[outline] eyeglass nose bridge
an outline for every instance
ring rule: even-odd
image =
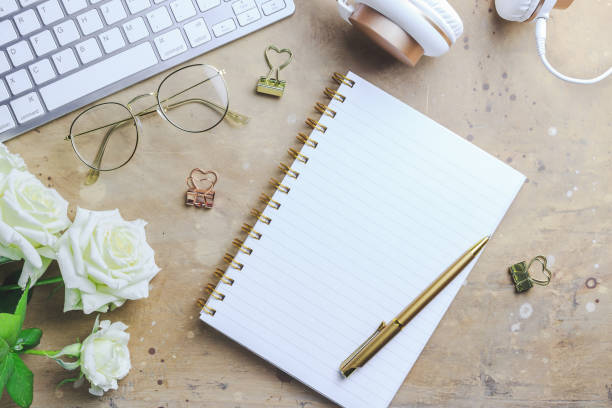
[[[158,113],[163,120],[164,116],[160,111],[160,107],[158,101],[158,94],[156,91],[139,95],[130,100],[126,105],[128,109],[133,115],[136,120],[139,127],[141,126],[140,118],[144,116],[148,115],[154,112]],[[148,97],[152,97],[155,102],[148,107],[143,110],[137,112],[134,106],[135,102]]]

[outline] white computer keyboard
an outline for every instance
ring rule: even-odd
[[[292,0],[0,0],[0,142],[9,139],[155,74],[259,29],[292,14],[296,8]]]

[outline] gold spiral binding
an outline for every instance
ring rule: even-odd
[[[309,159],[308,157],[304,155],[292,148],[289,148],[288,151],[289,154],[295,159],[303,163],[307,163]]]
[[[297,179],[298,178],[300,173],[292,169],[284,163],[280,163],[278,167],[283,173],[295,179]]]
[[[201,308],[201,310],[208,314],[212,316],[214,316],[216,312],[216,310],[206,305],[206,300],[201,298],[197,300],[197,302]]]
[[[234,269],[238,270],[242,270],[244,266],[244,265],[234,260],[234,256],[228,253],[225,253],[223,260],[231,267]]]
[[[251,215],[257,218],[261,222],[269,225],[270,224],[272,220],[271,218],[266,216],[260,211],[256,209],[251,209]]]
[[[224,294],[216,290],[215,286],[211,283],[210,283],[206,286],[205,290],[213,297],[218,300],[223,301],[225,297],[225,295]]]
[[[287,186],[281,183],[277,180],[275,178],[271,178],[269,182],[279,191],[283,193],[287,194],[290,192],[290,188]]]
[[[249,236],[255,239],[260,240],[262,236],[262,234],[254,230],[254,228],[251,224],[243,223],[242,228],[241,226],[242,231],[246,232]]]
[[[306,124],[315,130],[317,130],[321,132],[321,133],[325,133],[327,131],[327,127],[314,120],[310,118],[306,118],[308,119],[305,121]]]
[[[326,105],[319,102],[318,101],[315,105],[315,110],[316,110],[320,113],[328,116],[334,119],[337,113],[337,112],[330,108]]]
[[[234,279],[230,278],[225,275],[224,271],[218,268],[217,268],[214,273],[214,276],[220,279],[220,281],[228,285],[232,286],[234,283],[235,282]]]
[[[342,103],[346,100],[346,97],[335,90],[334,90],[330,88],[326,87],[324,91],[324,94],[330,98],[335,99]]]
[[[333,76],[332,74],[332,79],[334,80],[340,85],[344,84],[352,88],[355,84],[355,81],[352,80],[342,74],[338,73],[339,72],[334,72]]]
[[[297,137],[296,135],[297,140],[306,145],[310,147],[315,148],[318,146],[318,142],[305,135],[304,133],[300,132],[299,132]]]
[[[244,241],[241,240],[236,238],[236,239],[233,240],[232,244],[236,247],[242,252],[248,255],[251,255],[253,251],[252,248],[248,247],[244,245]]]
[[[280,208],[281,204],[277,201],[273,200],[270,196],[265,193],[262,193],[259,198],[260,200],[261,201],[265,203],[272,208],[277,209],[277,210]]]

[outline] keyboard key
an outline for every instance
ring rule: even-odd
[[[212,29],[216,37],[219,37],[224,35],[237,29],[234,20],[230,18],[212,26]]]
[[[10,95],[6,86],[2,80],[0,80],[0,101],[3,101],[9,98]]]
[[[165,7],[161,7],[156,9],[146,14],[150,26],[154,33],[162,30],[172,25],[172,21]]]
[[[151,3],[147,0],[126,0],[130,13],[135,14],[150,7]]]
[[[53,27],[53,29],[59,42],[62,46],[66,45],[79,39],[80,35],[77,29],[76,25],[73,20],[67,20]]]
[[[40,100],[38,96],[34,91],[24,96],[11,101],[11,107],[12,107],[18,122],[21,124],[44,114],[44,110],[41,104]]]
[[[56,76],[49,59],[43,59],[29,66],[30,72],[36,84],[39,85],[52,79]]]
[[[265,15],[267,16],[277,12],[285,8],[286,6],[283,0],[272,0],[265,3],[263,3],[261,7],[264,14]]]
[[[79,65],[75,55],[72,49],[68,48],[53,55],[52,58],[56,68],[59,74],[63,74],[72,70],[76,69]]]
[[[101,6],[101,10],[105,20],[108,25],[111,25],[127,17],[126,13],[121,0],[112,0]]]
[[[28,6],[37,2],[41,0],[20,0],[20,3],[23,8],[28,7]]]
[[[256,7],[255,2],[252,0],[238,0],[232,4],[232,7],[236,15],[240,14],[255,7]]]
[[[103,24],[98,13],[96,9],[92,9],[78,16],[77,20],[82,31],[85,36],[90,34],[103,28]]]
[[[249,10],[238,15],[237,18],[240,25],[241,26],[245,26],[255,21],[260,20],[261,16],[258,9],[257,8],[253,8]]]
[[[118,27],[114,27],[114,28],[99,35],[99,38],[106,53],[111,53],[125,46],[125,42]]]
[[[38,11],[41,17],[44,24],[48,25],[63,18],[64,14],[57,0],[49,0],[37,6]]]
[[[175,0],[170,3],[170,7],[177,22],[181,22],[191,17],[196,15],[196,11],[191,0]]]
[[[8,47],[7,49],[10,59],[14,66],[18,66],[33,59],[32,53],[26,41],[21,41]]]
[[[166,60],[172,57],[182,53],[186,51],[187,47],[179,29],[174,29],[155,38],[154,41],[162,60]]]
[[[9,70],[10,70],[11,67],[5,52],[0,50],[0,74]]]
[[[221,0],[197,0],[198,8],[199,6],[200,11],[204,12],[213,8],[220,5],[221,4]]]
[[[16,125],[8,108],[9,107],[5,105],[1,105],[3,106],[0,106],[0,133],[1,133],[10,129],[14,128]]]
[[[76,45],[76,49],[80,59],[83,64],[86,64],[92,61],[101,57],[102,53],[95,39],[96,38],[91,38]]]
[[[27,73],[25,69],[21,69],[6,76],[6,79],[13,95],[19,94],[27,90],[32,88],[32,84]]]
[[[139,17],[134,19],[123,24],[123,27],[126,34],[127,38],[130,43],[133,43],[139,40],[148,36],[149,32],[142,18]]]
[[[14,17],[15,24],[16,24],[20,34],[25,35],[30,33],[40,28],[41,25],[35,12],[32,8],[24,12],[19,14]]]
[[[188,39],[192,47],[195,47],[211,40],[211,36],[209,32],[203,19],[201,18],[195,20],[184,25],[184,29]]]
[[[0,46],[8,43],[16,39],[17,39],[17,33],[10,20],[0,21]]]
[[[52,35],[49,30],[45,30],[32,36],[30,40],[35,52],[39,56],[41,56],[58,48],[57,47]]]
[[[18,3],[14,0],[0,0],[0,18],[15,12],[19,10]]]
[[[41,95],[48,109],[52,110],[64,105],[92,92],[93,92],[154,65],[159,62],[149,42],[145,42],[136,46],[72,74],[62,78],[40,89]]]
[[[62,0],[63,3],[67,13],[72,14],[81,10],[87,7],[87,3],[86,0]]]

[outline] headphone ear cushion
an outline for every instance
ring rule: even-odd
[[[523,22],[529,19],[536,9],[540,1],[538,0],[495,0],[495,5],[498,15],[504,19],[511,21]]]
[[[451,36],[453,44],[463,33],[463,24],[459,15],[446,0],[413,0],[413,4],[414,4],[431,18],[435,20],[443,22],[447,32],[449,28],[450,28],[452,36]],[[435,16],[430,16],[432,10],[441,18],[439,19],[435,18]],[[422,2],[431,9],[426,11],[421,3]]]

